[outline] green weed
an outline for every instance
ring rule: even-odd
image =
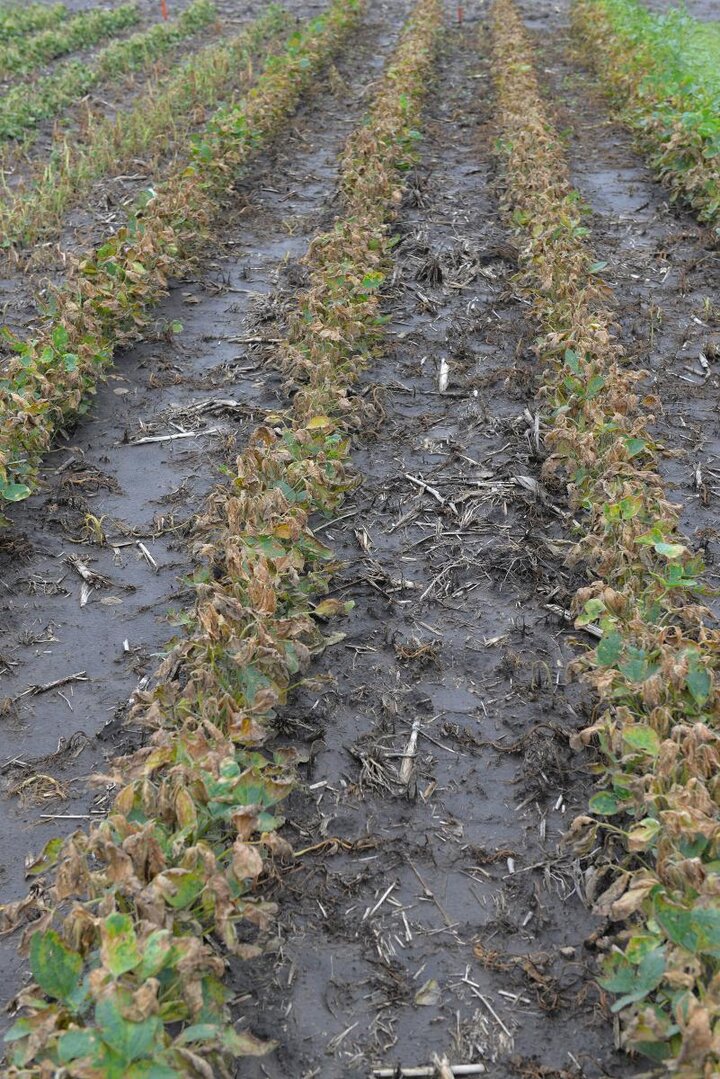
[[[18,138],[45,119],[56,116],[99,84],[123,74],[144,68],[198,30],[212,22],[217,14],[212,0],[194,0],[176,21],[156,24],[125,39],[113,43],[99,52],[93,64],[89,65],[75,61],[68,61],[59,65],[52,73],[41,77],[29,84],[13,86],[0,98],[0,139]]]
[[[698,211],[700,219],[720,228],[720,23],[701,22],[690,17],[686,11],[672,9],[665,15],[652,14],[637,0],[576,0],[573,9],[573,24],[583,52],[615,96],[626,122],[637,132],[659,177],[669,186],[674,195],[687,201]]]
[[[63,3],[47,4],[34,3],[23,7],[18,4],[0,4],[0,37],[4,40],[28,33],[53,27],[64,21],[68,15],[67,9]]]
[[[135,2],[122,4],[115,9],[82,12],[55,27],[47,28],[13,42],[0,46],[0,78],[28,73],[58,56],[96,43],[133,25],[139,21],[139,13]]]

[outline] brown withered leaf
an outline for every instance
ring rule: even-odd
[[[275,832],[264,832],[261,837],[261,841],[274,857],[284,864],[288,864],[292,862],[295,856],[291,844]]]
[[[698,1003],[682,1030],[682,1044],[677,1060],[678,1066],[689,1065],[700,1067],[705,1063],[708,1052],[712,1049],[717,1050],[720,1042],[718,1038],[713,1036],[710,1012]],[[690,995],[690,1001],[696,1000]]]
[[[157,1014],[159,1009],[158,994],[160,984],[156,978],[148,978],[142,986],[132,994],[132,1002],[122,1007],[122,1013],[125,1018],[134,1022],[140,1022],[151,1015]]]
[[[597,899],[593,906],[593,913],[601,917],[609,917],[613,904],[623,895],[631,881],[631,876],[627,873],[621,873],[611,884]]]
[[[233,871],[238,880],[255,879],[260,875],[263,869],[263,860],[256,847],[238,838],[233,845],[232,865]]]
[[[654,879],[636,879],[632,880],[630,887],[624,894],[610,904],[608,914],[611,919],[617,921],[625,920],[638,910],[649,892],[658,882]],[[607,892],[598,900],[598,904],[603,903],[603,912],[606,906],[605,899]],[[594,909],[597,910],[597,904]]]
[[[262,810],[260,806],[251,804],[240,807],[232,813],[231,820],[233,827],[237,830],[238,839],[243,840],[248,840],[256,830],[258,813]]]
[[[149,821],[140,833],[129,837],[123,841],[123,850],[130,856],[134,870],[140,880],[148,883],[166,868],[166,860],[158,841],[152,833],[155,822]]]
[[[36,888],[32,888],[26,897],[21,900],[0,906],[0,936],[12,932],[29,921],[35,921],[34,917],[48,910],[43,898],[43,892]]]

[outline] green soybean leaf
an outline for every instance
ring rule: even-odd
[[[158,1063],[154,1061],[140,1061],[131,1065],[129,1069],[125,1071],[123,1079],[182,1079],[188,1074],[186,1068],[179,1070],[163,1064]]]
[[[604,387],[606,383],[604,376],[597,374],[591,377],[587,385],[586,395],[588,399],[594,398]]]
[[[688,833],[677,840],[679,849],[683,857],[688,858],[697,858],[704,854],[710,843],[710,839],[699,833]],[[711,868],[712,862],[706,862],[705,865],[706,872],[717,872],[718,868]]]
[[[196,871],[183,871],[179,870],[175,872],[171,871],[165,874],[172,884],[172,890],[166,894],[166,902],[175,909],[189,908],[203,890],[205,882],[200,872]]]
[[[219,1024],[211,1023],[197,1023],[189,1026],[182,1030],[176,1041],[177,1044],[185,1045],[195,1042],[206,1042],[218,1039],[220,1030]]]
[[[613,1003],[611,1009],[613,1013],[623,1010],[628,1004],[642,1000],[650,994],[661,982],[665,971],[665,956],[662,948],[658,948],[645,955],[636,969],[635,979],[631,989]]]
[[[143,1057],[152,1055],[152,1049],[163,1029],[162,1020],[157,1016],[151,1016],[140,1022],[134,1022],[124,1018],[120,1012],[115,999],[111,997],[106,997],[96,1005],[96,1019],[102,1039],[109,1047],[129,1064]]]
[[[642,510],[642,499],[638,497],[627,496],[620,500],[619,505],[622,519],[626,520],[634,518]]]
[[[590,811],[602,815],[612,815],[620,811],[622,807],[619,801],[615,795],[608,791],[601,791],[592,796],[589,803]]]
[[[160,971],[168,967],[175,957],[177,950],[173,944],[169,930],[162,929],[152,932],[143,943],[141,962],[137,969],[137,976],[140,982],[155,975]]]
[[[15,502],[23,500],[29,496],[31,492],[30,488],[24,484],[16,483],[7,483],[0,485],[0,496],[8,501]]]
[[[623,644],[621,635],[618,631],[614,630],[606,633],[597,646],[596,651],[596,656],[599,663],[603,666],[613,666],[621,656]]]
[[[605,613],[606,610],[604,602],[598,598],[592,598],[585,603],[582,614],[581,613],[576,620],[577,627],[583,626],[595,621]]]
[[[706,703],[710,696],[712,685],[712,680],[710,674],[695,655],[690,657],[689,668],[686,678],[686,684],[690,693],[697,704],[701,706]]]
[[[30,948],[30,965],[33,976],[40,987],[49,997],[65,1002],[69,1001],[79,984],[83,963],[82,957],[64,943],[57,932],[52,929],[45,932],[36,932],[32,938]]]
[[[636,978],[635,967],[623,955],[615,955],[607,965],[609,972],[598,979],[602,987],[613,993],[625,993],[631,991],[635,983]]]
[[[117,977],[137,967],[141,959],[137,944],[137,940],[131,917],[125,914],[117,913],[112,913],[101,922],[102,944],[102,956],[105,964],[113,975]]]
[[[691,912],[683,908],[675,906],[667,902],[663,896],[658,896],[655,900],[654,908],[655,918],[657,922],[672,942],[681,946],[691,953],[695,953],[697,949],[697,935],[692,924]]]
[[[693,911],[691,923],[696,935],[698,951],[705,955],[716,957],[720,957],[720,910],[712,908],[704,908]]]
[[[631,646],[628,650],[628,658],[622,665],[620,669],[628,680],[638,683],[644,681],[648,676],[650,672],[649,667],[645,653],[641,649]]]
[[[52,340],[55,347],[59,352],[63,352],[67,347],[69,339],[69,335],[67,329],[61,325],[57,325],[52,332]]]
[[[636,724],[625,729],[622,736],[626,746],[633,750],[644,752],[652,756],[657,756],[660,746],[660,740],[654,729],[646,725]]]
[[[579,375],[581,369],[581,365],[577,355],[572,349],[566,349],[564,356],[564,362],[574,374]]]
[[[677,1056],[680,1047],[679,1045],[674,1048],[671,1044],[660,1042],[648,1042],[638,1040],[635,1044],[638,1052],[649,1059],[657,1063],[661,1063],[667,1060],[671,1057]]]
[[[630,457],[633,457],[647,449],[647,444],[645,440],[638,438],[628,438],[624,441]]]
[[[658,937],[648,934],[637,934],[630,939],[625,952],[627,959],[632,963],[639,964],[646,955],[657,948],[660,944]]]
[[[27,1017],[23,1017],[16,1021],[4,1035],[4,1042],[11,1043],[26,1038],[32,1033],[33,1025]]]
[[[82,1058],[95,1056],[100,1046],[100,1041],[96,1032],[91,1030],[79,1029],[68,1031],[61,1036],[58,1043],[58,1055],[61,1062],[66,1063]]]

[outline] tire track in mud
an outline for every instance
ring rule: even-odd
[[[0,801],[0,901],[18,899],[25,893],[24,862],[28,850],[39,851],[50,837],[81,827],[86,814],[104,814],[107,802],[105,790],[89,795],[85,777],[103,769],[103,761],[137,743],[139,734],[122,727],[125,703],[138,684],[156,665],[156,657],[173,632],[166,615],[168,609],[183,610],[193,596],[182,580],[194,569],[189,546],[193,521],[217,481],[219,468],[254,428],[260,411],[275,407],[282,392],[279,377],[263,369],[255,350],[262,333],[262,311],[286,259],[302,254],[335,189],[338,152],[365,108],[367,92],[396,36],[401,19],[378,3],[369,5],[362,28],[295,117],[282,144],[265,154],[238,184],[237,205],[229,213],[219,256],[207,259],[192,279],[178,282],[156,311],[158,334],[125,351],[94,398],[90,416],[48,456],[43,473],[45,492],[14,508],[11,529],[0,536],[1,612],[3,631],[0,779],[6,796]],[[24,966],[11,936],[0,945],[7,997],[19,988]],[[65,558],[76,558],[95,578],[86,603],[80,606],[84,577]],[[35,695],[25,691],[83,671],[88,677]],[[197,436],[132,445],[134,440],[189,432]],[[244,335],[243,323],[252,311],[260,331]],[[184,326],[178,338],[164,331],[177,318]],[[93,542],[101,531],[108,539],[104,546]],[[11,794],[24,784],[25,801]],[[66,797],[53,799],[59,783]],[[141,541],[156,567],[139,547]]]
[[[487,65],[478,58],[473,24],[449,35],[424,139],[421,164],[401,219],[396,270],[388,298],[388,349],[365,378],[365,393],[380,393],[386,414],[352,456],[364,481],[355,500],[323,536],[347,565],[335,594],[356,601],[343,641],[324,661],[327,680],[311,679],[281,719],[284,733],[309,745],[308,790],[290,796],[286,834],[298,853],[279,881],[278,959],[249,985],[238,970],[236,987],[252,1029],[281,1042],[276,1054],[250,1067],[248,1076],[336,1077],[371,1073],[372,1066],[426,1065],[445,1052],[453,1063],[483,1062],[492,1076],[624,1074],[628,1063],[613,1051],[612,1027],[589,978],[592,959],[582,944],[597,924],[579,899],[578,867],[556,847],[568,821],[586,805],[591,780],[567,745],[568,734],[584,724],[584,701],[563,683],[569,647],[545,604],[565,606],[574,586],[562,564],[564,512],[539,489],[533,396],[538,372],[511,283],[514,258],[493,197]],[[439,390],[447,363],[448,387]]]
[[[608,264],[602,275],[613,288],[621,340],[630,362],[651,372],[644,391],[657,396],[655,435],[674,455],[660,458],[658,467],[670,499],[682,505],[681,528],[707,562],[707,581],[714,588],[720,583],[720,438],[720,256],[709,231],[678,206],[669,206],[667,192],[656,182],[633,147],[632,137],[615,123],[595,82],[573,64],[567,18],[568,6],[519,4],[534,31],[545,63],[540,73],[551,101],[560,112],[560,126],[571,131],[568,153],[572,182],[594,212],[589,223],[596,255]],[[707,604],[720,614],[720,605],[710,597]]]

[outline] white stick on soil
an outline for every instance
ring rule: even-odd
[[[400,781],[404,784],[408,784],[412,774],[413,764],[417,750],[417,744],[420,720],[416,718],[413,722],[410,736],[404,753],[399,771],[399,775]]]

